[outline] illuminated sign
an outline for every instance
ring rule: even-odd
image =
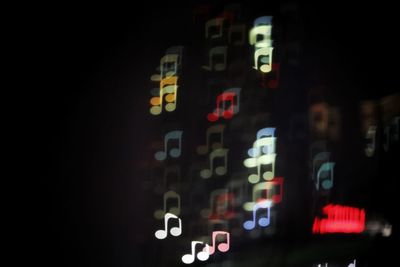
[[[364,209],[350,207],[330,204],[323,208],[323,212],[328,218],[315,218],[312,230],[313,234],[343,233],[360,233],[364,231],[365,227],[365,213]]]

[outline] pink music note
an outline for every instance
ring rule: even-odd
[[[174,236],[180,236],[182,232],[182,223],[180,218],[179,218],[175,215],[170,213],[166,213],[164,217],[164,229],[162,230],[157,230],[155,233],[155,237],[158,239],[164,239],[167,237],[168,233],[168,222],[171,218],[176,219],[178,219],[179,223],[179,226],[177,227],[172,227],[170,230],[170,234]]]
[[[214,231],[212,234],[212,246],[209,246],[209,255],[210,255],[214,254],[215,250],[216,237],[219,235],[224,235],[226,236],[226,240],[225,242],[221,242],[217,247],[219,251],[223,252],[227,252],[229,250],[230,246],[230,234],[229,232],[221,231]]]

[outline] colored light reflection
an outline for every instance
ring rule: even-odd
[[[323,208],[323,213],[327,215],[327,218],[315,218],[312,230],[314,234],[345,233],[362,233],[365,229],[365,213],[364,209],[357,208],[338,205],[329,204]]]

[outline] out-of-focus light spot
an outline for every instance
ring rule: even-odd
[[[346,267],[356,267],[356,260],[355,260]],[[319,264],[318,263],[317,267],[328,267],[328,263],[323,264],[325,265]]]
[[[177,193],[173,191],[169,191],[164,193],[163,200],[163,210],[159,209],[154,212],[154,217],[157,219],[162,219],[165,215],[167,212],[167,208],[169,213],[171,213],[175,215],[179,215],[181,211],[181,202],[180,195]],[[171,200],[175,200],[176,204],[176,206],[171,205],[167,205]]]
[[[364,231],[365,227],[365,213],[364,209],[360,209],[351,207],[336,205],[329,204],[323,208],[323,213],[327,215],[327,218],[315,218],[312,230],[314,234],[340,233],[360,233]]]
[[[261,72],[266,73],[271,72],[272,68],[272,55],[273,49],[272,45],[273,41],[271,39],[272,26],[271,24],[272,16],[264,16],[257,18],[254,22],[254,27],[250,30],[249,35],[249,44],[254,45],[255,49],[254,54],[254,64],[253,69],[259,69]],[[258,64],[260,60],[261,64]]]
[[[391,235],[392,231],[392,226],[390,225],[385,225],[382,230],[382,236],[387,237],[389,237]]]
[[[365,231],[370,235],[373,236],[380,234],[384,237],[388,237],[391,236],[392,232],[392,225],[384,221],[380,220],[371,220],[366,223]]]

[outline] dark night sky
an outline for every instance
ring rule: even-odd
[[[33,261],[45,266],[143,266],[143,252],[152,248],[140,239],[139,233],[149,231],[141,217],[150,206],[144,202],[148,198],[138,185],[143,177],[137,175],[136,164],[147,152],[150,139],[148,134],[153,128],[148,115],[149,84],[148,79],[163,52],[169,45],[192,43],[190,31],[191,5],[184,7],[177,5],[148,3],[143,6],[121,7],[98,6],[88,7],[58,7],[52,13],[39,17],[36,37],[38,50],[46,55],[41,59],[43,86],[36,86],[34,112],[28,116],[35,118],[35,148],[41,151],[37,166],[41,175],[35,206],[34,216],[39,219],[32,225],[34,240]],[[337,85],[345,83],[346,87],[336,94],[343,98],[358,99],[378,98],[398,91],[396,67],[398,49],[393,37],[398,32],[392,10],[388,6],[368,4],[361,6],[350,6],[333,1],[328,3],[301,5],[299,10],[304,26],[304,65],[308,73]],[[257,13],[256,8],[246,4],[248,10]]]

